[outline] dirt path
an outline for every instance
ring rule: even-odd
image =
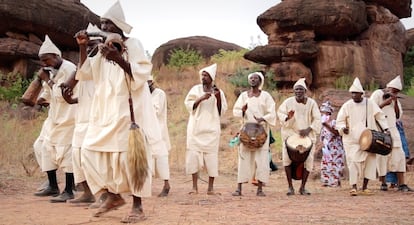
[[[207,183],[200,182],[200,194],[196,195],[187,194],[191,187],[191,178],[178,171],[173,172],[171,182],[172,188],[168,197],[164,198],[156,197],[162,186],[162,181],[154,179],[154,197],[144,199],[144,210],[148,219],[138,224],[175,224],[179,225],[202,224],[314,224],[407,224],[414,224],[414,193],[403,193],[393,190],[382,192],[378,190],[379,183],[373,181],[369,187],[375,188],[375,195],[350,197],[348,193],[347,183],[345,180],[343,188],[331,188],[321,187],[317,179],[310,180],[308,189],[312,192],[312,196],[305,196],[297,195],[288,197],[285,193],[287,188],[284,174],[279,170],[272,174],[270,181],[264,189],[267,197],[255,197],[256,187],[250,184],[243,185],[243,197],[236,197],[230,196],[236,186],[235,182],[236,178],[233,174],[223,174],[216,180],[216,191],[222,195],[212,196],[206,195]],[[52,225],[78,225],[82,224],[99,225],[120,224],[120,220],[128,211],[131,206],[131,198],[127,195],[123,195],[127,200],[127,204],[121,208],[107,214],[100,218],[91,217],[93,211],[87,207],[73,206],[69,204],[49,203],[48,197],[36,197],[32,194],[40,181],[11,179],[2,179],[3,186],[0,191],[0,225],[13,224]],[[412,171],[406,175],[409,185],[414,186]],[[294,184],[297,189],[300,183],[296,181]]]

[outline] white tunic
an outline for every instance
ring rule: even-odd
[[[342,135],[344,147],[346,154],[346,158],[348,161],[359,162],[365,161],[368,154],[372,154],[365,151],[360,150],[359,141],[361,134],[365,129],[369,129],[378,130],[376,123],[377,120],[383,129],[385,129],[389,127],[384,114],[378,106],[371,99],[364,98],[362,102],[358,103],[355,102],[351,99],[344,103],[340,109],[337,116],[337,128],[341,135]],[[344,134],[342,128],[349,127],[349,134]]]
[[[257,122],[255,118],[263,118],[266,122],[261,123],[269,136],[270,126],[274,126],[276,122],[276,118],[275,103],[271,95],[267,92],[262,90],[258,97],[249,97],[247,92],[242,92],[236,101],[233,110],[233,114],[235,117],[242,118],[242,124],[249,122]],[[254,177],[256,179],[262,182],[267,183],[269,180],[269,158],[268,154],[269,148],[269,137],[260,149],[253,151],[245,146],[241,142],[238,160],[238,174],[237,183],[243,183],[247,182]],[[247,109],[243,117],[242,107],[247,104]]]
[[[167,119],[167,98],[165,92],[159,88],[155,88],[151,94],[153,106],[160,126],[162,138],[164,142],[166,147],[162,149],[157,150],[153,149],[153,154],[162,155],[168,155],[168,152],[171,148],[170,138],[169,135]]]
[[[221,114],[219,114],[217,107],[217,98],[213,95],[208,99],[201,102],[195,110],[193,110],[193,106],[196,100],[205,94],[203,90],[203,85],[199,84],[192,87],[185,99],[184,103],[186,108],[190,114],[187,129],[187,150],[191,151],[208,152],[212,152],[217,153],[218,151],[221,131],[220,120],[220,115],[223,115],[227,108],[227,102],[224,94],[220,89],[221,103]]]
[[[305,168],[310,172],[313,168],[313,157],[316,140],[317,136],[320,132],[321,128],[321,115],[316,101],[311,98],[307,97],[306,104],[300,103],[297,102],[295,96],[293,96],[286,99],[279,107],[277,112],[278,116],[281,126],[281,135],[283,142],[282,157],[283,155],[283,165],[288,166],[292,163],[288,156],[287,151],[285,144],[286,139],[291,136],[295,134],[299,134],[299,131],[309,127],[313,130],[309,133],[308,137],[312,140],[313,146],[309,155],[305,163]],[[295,112],[293,117],[286,121],[289,111],[293,111]]]

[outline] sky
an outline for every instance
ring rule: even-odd
[[[281,2],[280,0],[174,0],[119,0],[124,11],[127,23],[133,26],[132,32],[129,36],[138,38],[142,43],[146,51],[152,54],[161,45],[169,41],[174,39],[192,36],[207,36],[219,40],[236,44],[247,49],[252,44],[267,44],[267,37],[261,30],[256,22],[257,17],[271,7]],[[103,15],[117,0],[81,0],[81,2],[97,15]],[[414,28],[414,17],[401,20],[406,29]],[[414,1],[411,7],[414,8]]]

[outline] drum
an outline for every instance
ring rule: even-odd
[[[392,139],[390,134],[368,129],[367,129],[362,132],[362,133],[359,140],[360,148],[365,151],[382,155],[387,155],[391,152],[392,148]]]
[[[245,123],[240,132],[240,136],[239,137],[241,142],[247,147],[253,151],[257,150],[263,146],[267,139],[267,134],[264,128],[261,124],[257,123]]]
[[[26,105],[30,106],[34,106],[35,105],[39,94],[42,88],[42,85],[40,80],[36,78],[30,84],[24,93],[21,98],[21,101]]]
[[[303,175],[304,167],[304,163],[308,157],[312,148],[313,144],[311,139],[308,137],[303,137],[297,134],[290,136],[285,140],[288,155],[292,162],[290,166],[291,170],[291,175],[293,179],[297,180],[301,180]]]
[[[296,134],[287,138],[285,142],[288,154],[290,159],[294,162],[302,162],[306,161],[307,158],[313,145],[312,140],[308,137],[301,137],[300,135]]]

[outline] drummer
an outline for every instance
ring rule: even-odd
[[[309,174],[312,171],[314,158],[313,156],[317,135],[321,129],[321,114],[316,101],[306,95],[307,87],[305,82],[305,78],[301,78],[294,84],[293,88],[295,96],[290,97],[284,100],[278,109],[277,114],[281,124],[281,136],[283,141],[282,148],[282,159],[288,183],[288,190],[287,195],[294,195],[295,193],[292,182],[292,161],[287,152],[286,140],[289,136],[297,134],[301,136],[306,136],[311,139],[313,144],[308,157],[304,163],[304,166],[301,185],[299,191],[300,195],[310,195],[310,193],[305,187]]]
[[[243,124],[247,122],[251,122],[258,123],[264,126],[264,131],[269,132],[270,126],[275,126],[276,120],[275,103],[272,96],[267,92],[262,90],[264,79],[262,72],[255,72],[248,75],[248,80],[250,87],[250,89],[240,94],[233,108],[233,115],[242,119]],[[242,196],[242,183],[246,183],[254,177],[258,180],[257,196],[265,196],[265,195],[262,189],[263,183],[267,183],[269,179],[269,157],[268,153],[269,145],[269,138],[267,140],[261,148],[253,150],[241,143],[239,151],[238,162],[238,174],[237,181],[238,185],[236,191],[231,194],[234,196]],[[267,137],[270,137],[268,132]]]
[[[388,190],[385,177],[387,173],[387,170],[392,173],[396,174],[398,185],[398,190],[403,192],[414,191],[406,185],[404,176],[406,171],[406,165],[405,154],[402,145],[400,134],[397,127],[397,120],[402,117],[403,111],[401,104],[397,96],[402,89],[402,84],[400,76],[397,76],[387,84],[385,89],[379,89],[373,92],[370,97],[382,110],[386,115],[393,143],[393,147],[391,153],[385,156],[377,155],[377,170],[379,178],[381,182],[380,190],[384,191]]]
[[[376,180],[376,154],[367,152],[360,149],[359,140],[363,131],[367,129],[377,130],[376,120],[384,130],[388,133],[388,124],[384,114],[375,102],[370,99],[364,97],[364,91],[358,78],[355,78],[349,90],[352,94],[352,98],[343,104],[338,113],[337,118],[337,129],[342,136],[344,148],[346,155],[346,160],[349,171],[349,182],[351,186],[350,195],[354,196],[358,195],[357,190],[358,177],[363,177],[363,181],[362,190],[359,194],[365,195],[369,195],[373,193],[367,188],[369,180]]]

